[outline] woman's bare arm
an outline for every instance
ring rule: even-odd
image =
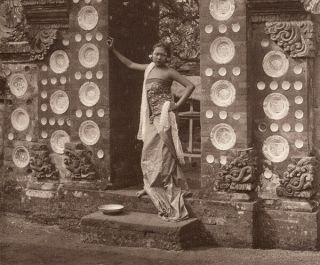
[[[178,108],[184,104],[185,102],[190,96],[194,90],[195,89],[195,85],[188,80],[175,70],[174,69],[170,69],[169,72],[169,76],[175,81],[179,83],[185,87],[186,88],[186,92],[184,94],[178,101],[175,105],[175,107],[172,107],[171,110],[173,110]]]
[[[132,61],[123,55],[118,51],[114,48],[112,47],[111,49],[117,58],[126,66],[131,69],[143,71],[147,68],[148,64],[139,64]]]

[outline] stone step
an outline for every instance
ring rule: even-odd
[[[121,214],[113,215],[106,215],[100,212],[96,212],[86,216],[81,219],[81,236],[83,241],[89,243],[100,243],[110,245],[133,247],[138,247],[157,248],[169,250],[180,250],[198,246],[202,244],[201,231],[201,226],[199,220],[194,218],[179,222],[168,222],[163,220],[156,214],[143,213],[139,212],[126,211]]]

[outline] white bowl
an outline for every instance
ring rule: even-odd
[[[105,214],[114,214],[122,212],[124,208],[124,206],[119,204],[105,204],[107,205],[102,205],[98,207],[99,210]]]

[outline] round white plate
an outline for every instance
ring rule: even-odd
[[[66,112],[69,106],[69,100],[68,96],[65,91],[59,90],[57,90],[51,95],[50,100],[50,105],[53,112],[57,114],[62,114]]]
[[[236,141],[236,135],[234,130],[230,125],[223,123],[222,123],[215,125],[210,134],[210,138],[212,143],[217,149],[222,150],[226,150],[230,149],[235,145]]]
[[[285,161],[286,160],[289,154],[289,144],[287,140],[283,137],[279,135],[275,135],[268,137],[264,142],[262,149],[264,156],[269,160],[276,163]]]
[[[30,121],[30,118],[26,110],[22,108],[18,108],[14,110],[11,115],[11,121],[13,128],[17,130],[18,131],[23,131],[27,129],[29,125]]]
[[[20,73],[16,73],[16,74],[11,75],[8,82],[11,93],[17,97],[18,98],[22,97],[26,92],[28,87],[28,83],[24,74]]]
[[[81,28],[85,30],[91,30],[95,28],[98,22],[99,16],[97,10],[92,6],[83,6],[78,13],[78,23]]]
[[[95,45],[91,43],[86,43],[80,48],[79,53],[79,60],[82,66],[87,67],[85,68],[90,68],[95,67],[99,60],[99,51],[96,45]]]
[[[97,143],[100,137],[100,130],[98,126],[94,121],[88,120],[83,122],[82,122],[79,128],[79,135],[80,139],[84,144],[89,145],[93,145]]]
[[[262,64],[264,71],[268,76],[273,77],[275,78],[280,77],[287,73],[289,66],[289,62],[284,53],[280,51],[269,51],[265,56]]]
[[[234,44],[231,39],[230,39],[226,37],[217,37],[212,43],[210,47],[210,53],[212,58],[216,63],[221,64],[225,64],[230,62],[233,58],[235,54],[235,48]]]
[[[265,113],[270,119],[279,120],[287,116],[289,111],[289,102],[287,98],[283,95],[279,93],[272,93],[265,97],[263,104],[263,108]]]
[[[50,141],[51,147],[53,151],[59,154],[63,154],[64,152],[65,143],[70,142],[70,136],[63,130],[57,130],[52,133]]]
[[[99,101],[100,97],[100,90],[96,83],[92,82],[86,82],[80,87],[79,92],[79,97],[82,104],[88,107],[92,107],[93,106]]]
[[[213,103],[215,103],[217,106],[224,107],[230,106],[234,101],[235,100],[236,92],[235,88],[231,82],[227,80],[219,80],[212,85],[211,90],[210,96]]]
[[[29,151],[23,146],[18,146],[13,150],[12,157],[14,163],[18,168],[22,168],[26,167],[29,163],[30,162],[30,158]]]
[[[68,69],[69,65],[69,60],[68,56],[66,52],[62,50],[55,50],[50,57],[50,62],[49,62],[51,70],[54,72],[58,74],[60,74],[64,72]]]
[[[227,20],[233,15],[235,8],[235,4],[234,0],[211,0],[210,3],[209,8],[211,16],[215,19],[219,21],[223,21]]]

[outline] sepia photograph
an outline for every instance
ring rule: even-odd
[[[0,265],[302,265],[320,265],[320,0],[0,0]]]

